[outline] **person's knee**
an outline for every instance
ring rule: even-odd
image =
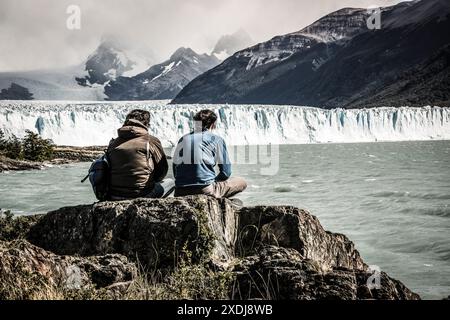
[[[241,177],[237,177],[236,176],[235,181],[237,187],[241,192],[245,190],[248,186],[248,185],[245,179]]]
[[[245,179],[242,179],[242,189],[243,191],[247,189],[248,185]]]

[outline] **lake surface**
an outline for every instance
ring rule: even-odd
[[[323,226],[330,231],[344,233],[355,243],[366,263],[376,265],[393,277],[400,280],[424,298],[439,299],[450,294],[450,141],[420,142],[286,145],[279,146],[279,161],[277,175],[261,175],[261,169],[267,165],[247,164],[235,164],[233,174],[245,177],[249,184],[248,190],[240,196],[246,205],[267,204],[294,205],[308,210],[319,218]],[[10,209],[19,214],[27,214],[52,210],[60,207],[95,202],[89,183],[81,184],[80,180],[86,173],[89,163],[49,168],[41,171],[20,172],[0,174],[0,208]],[[244,154],[245,150],[239,146],[237,154]]]

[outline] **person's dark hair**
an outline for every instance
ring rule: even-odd
[[[135,109],[128,114],[126,118],[125,123],[126,125],[129,121],[130,120],[136,120],[140,122],[147,127],[151,126],[150,125],[150,114],[148,111],[139,109]]]
[[[207,109],[199,111],[197,114],[196,113],[193,119],[197,122],[201,122],[202,130],[206,130],[210,129],[217,120],[217,116],[214,112],[214,111]]]

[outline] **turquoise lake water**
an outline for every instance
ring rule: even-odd
[[[235,164],[233,174],[245,177],[249,184],[248,190],[240,196],[246,205],[267,204],[294,205],[308,210],[319,218],[324,227],[330,231],[344,233],[355,243],[365,261],[371,265],[376,265],[393,277],[400,280],[424,298],[439,300],[450,293],[450,141],[419,142],[285,145],[279,146],[279,161],[276,175],[263,176],[260,169],[267,165],[247,164]],[[95,202],[89,184],[81,184],[80,180],[86,173],[89,163],[47,168],[41,171],[0,173],[0,208],[9,209],[18,214],[28,214],[49,211],[60,207]],[[239,146],[236,154],[243,154],[245,150]]]

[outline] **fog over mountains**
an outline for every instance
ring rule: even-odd
[[[152,52],[132,49],[129,44],[125,44],[116,37],[105,38],[98,47],[82,64],[66,68],[50,70],[41,70],[26,72],[14,72],[0,73],[0,89],[7,89],[13,84],[23,87],[30,91],[36,100],[135,100],[172,99],[193,79],[219,64],[222,60],[252,43],[251,37],[241,29],[235,33],[221,37],[211,54],[199,54],[188,48],[182,47],[176,50],[168,59],[161,63],[156,63],[156,57]],[[21,100],[24,95],[14,94],[15,90],[6,97]]]
[[[221,37],[213,49],[212,54],[216,56],[220,60],[224,60],[232,55],[238,51],[242,50],[254,44],[254,42],[249,34],[242,28],[230,35],[225,35]]]

